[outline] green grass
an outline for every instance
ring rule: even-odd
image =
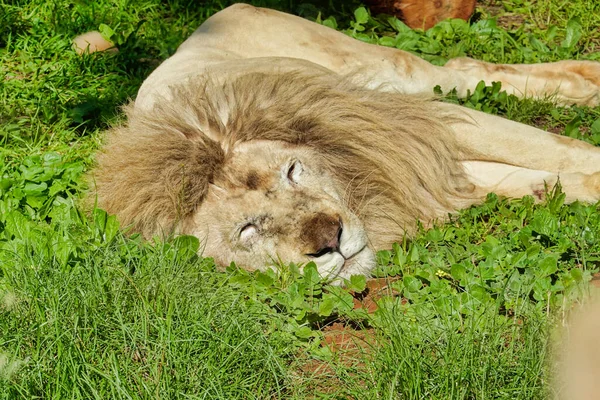
[[[581,297],[600,260],[600,215],[595,205],[563,205],[563,196],[556,191],[545,205],[534,205],[531,197],[508,202],[490,194],[487,203],[454,216],[448,224],[422,231],[414,239],[380,252],[377,275],[399,278],[390,284],[395,294],[382,298],[375,314],[353,309],[353,298],[347,291],[324,285],[309,266],[302,277],[292,265],[281,274],[244,272],[232,267],[220,273],[210,260],[197,257],[198,240],[186,236],[164,244],[121,235],[116,220],[99,210],[87,216],[77,204],[85,188],[83,177],[107,127],[122,118],[119,108],[134,96],[143,79],[206,18],[229,2],[212,0],[199,4],[182,0],[22,1],[0,1],[0,398],[86,398],[258,398],[541,399],[553,396],[548,382],[552,372],[548,342],[560,311]],[[569,2],[512,0],[496,1],[497,9],[481,8],[473,22],[444,22],[427,32],[411,31],[397,21],[371,17],[350,3],[263,0],[254,4],[274,6],[319,19],[365,41],[406,49],[440,65],[451,57],[467,55],[494,62],[538,62],[570,58],[599,60],[598,4],[582,0]],[[445,99],[600,144],[600,108],[559,108],[548,102],[515,99],[496,86],[480,86],[464,100],[448,94]],[[323,345],[326,339],[323,327],[337,321],[355,329],[369,328],[374,341],[361,351],[344,356]],[[120,45],[120,53],[78,56],[70,49],[73,36],[102,27]],[[356,293],[364,290],[365,281],[357,277],[349,284]],[[507,30],[502,20],[508,17],[526,21]],[[500,23],[486,18],[493,13]]]

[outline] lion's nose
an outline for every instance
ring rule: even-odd
[[[311,257],[319,257],[325,254],[339,250],[342,227],[341,219],[337,216],[331,216],[324,213],[319,213],[308,220],[304,222],[301,237],[302,242],[305,243],[307,252],[305,254]]]

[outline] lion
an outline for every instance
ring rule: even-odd
[[[92,196],[100,207],[117,216],[123,226],[144,236],[194,235],[202,244],[200,252],[224,266],[232,262],[247,270],[263,270],[291,262],[302,266],[313,261],[322,277],[340,283],[354,274],[369,275],[375,266],[375,253],[414,233],[418,221],[426,227],[459,210],[482,202],[490,191],[511,198],[531,195],[542,202],[548,187],[560,182],[568,201],[598,201],[600,197],[600,149],[586,143],[462,107],[437,101],[431,94],[434,85],[464,95],[480,81],[499,81],[508,92],[533,97],[553,96],[562,104],[598,105],[600,98],[600,62],[574,61],[528,65],[496,65],[465,58],[452,60],[444,67],[434,66],[404,51],[359,42],[325,26],[276,11],[238,3],[212,16],[143,82],[134,104],[126,108],[127,122],[111,130],[91,174],[94,188]]]

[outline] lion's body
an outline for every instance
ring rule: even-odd
[[[500,80],[516,93],[542,96],[555,92],[560,101],[595,105],[600,97],[598,64],[581,62],[558,65],[497,67],[465,59],[447,68],[435,67],[405,52],[359,43],[337,32],[293,16],[239,4],[214,15],[144,82],[134,106],[129,109],[127,125],[114,130],[101,156],[95,175],[98,204],[147,237],[157,234],[183,233],[196,235],[204,243],[203,252],[223,265],[233,261],[248,269],[265,268],[280,261],[302,263],[314,260],[321,274],[344,279],[355,273],[368,274],[374,264],[373,249],[387,247],[412,231],[418,220],[426,224],[481,201],[490,190],[512,198],[530,194],[543,198],[545,184],[554,185],[559,175],[568,200],[600,200],[600,151],[593,146],[485,114],[442,103],[424,97],[436,84],[463,93],[480,80]],[[260,32],[250,39],[247,32]]]

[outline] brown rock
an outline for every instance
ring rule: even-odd
[[[383,13],[393,15],[403,20],[410,28],[416,28],[429,29],[437,23],[445,19],[452,18],[468,19],[474,11],[476,0],[364,0],[374,14]]]
[[[91,31],[78,36],[73,40],[73,47],[78,54],[88,53],[92,53],[100,51],[105,51],[116,52],[118,51],[112,42],[105,40],[99,32],[95,31]]]

